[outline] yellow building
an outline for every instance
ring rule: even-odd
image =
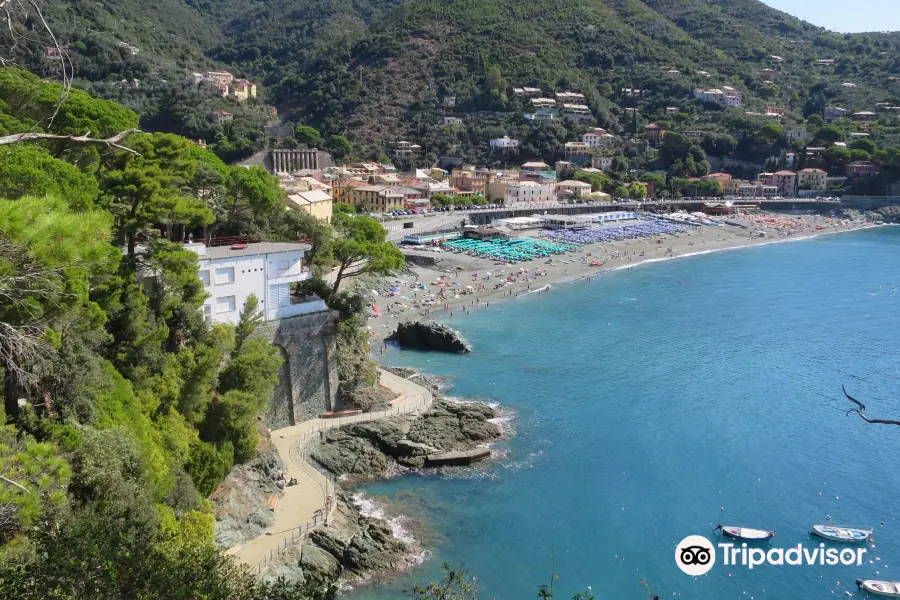
[[[494,174],[488,171],[481,170],[477,170],[473,167],[462,167],[464,168],[454,169],[449,179],[449,185],[460,192],[465,192],[486,195],[489,183],[494,179]]]
[[[344,201],[357,206],[361,206],[372,212],[388,212],[394,210],[403,210],[405,195],[391,186],[364,186],[345,190]]]
[[[735,178],[730,178],[727,182],[723,187],[725,194],[729,196],[739,195],[742,185],[749,185],[748,181]]]
[[[727,190],[729,181],[730,182],[732,178],[731,174],[723,173],[713,173],[700,177],[704,181],[718,181],[720,185],[723,190]]]
[[[234,81],[232,85],[233,91],[233,96],[239,101],[244,101],[251,97],[255,98],[257,95],[256,85],[246,80],[240,79]]]
[[[812,168],[807,168],[799,171],[798,174],[798,186],[800,189],[821,190],[825,190],[827,174],[824,170]]]
[[[313,190],[289,195],[286,198],[286,205],[290,208],[306,212],[319,219],[330,222],[332,218],[333,204],[333,200],[331,196],[325,192],[320,190]]]

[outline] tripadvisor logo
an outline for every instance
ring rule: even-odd
[[[718,543],[718,554],[724,566],[744,566],[750,569],[765,565],[778,566],[787,565],[791,566],[808,565],[833,566],[838,565],[861,566],[863,562],[863,555],[867,552],[867,548],[826,548],[823,542],[812,548],[805,547],[801,544],[788,548],[772,548],[767,550],[756,547],[748,547],[748,544]],[[685,574],[699,576],[708,573],[717,562],[717,548],[704,536],[692,535],[685,538],[676,546],[675,553],[676,564]]]
[[[676,546],[675,555],[676,562],[679,568],[688,575],[697,576],[703,575],[710,571],[716,562],[715,548],[707,538],[697,535],[692,535],[685,538]]]

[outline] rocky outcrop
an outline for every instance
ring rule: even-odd
[[[396,464],[408,467],[427,467],[426,457],[453,451],[469,451],[484,443],[498,439],[502,433],[499,426],[489,420],[497,416],[497,412],[488,405],[476,402],[460,404],[438,399],[426,413],[418,417],[409,415],[367,423],[355,424],[327,432],[323,442],[317,443],[310,456],[327,470],[338,475],[348,475],[360,479],[373,479],[384,475]]]
[[[497,411],[486,404],[478,402],[462,403],[447,402],[442,400],[434,403],[433,407],[420,419],[416,420],[407,435],[410,440],[427,444],[442,451],[469,450],[480,444],[497,439],[501,434],[500,427],[489,420],[498,416]]]
[[[315,529],[303,543],[287,550],[265,571],[265,578],[272,580],[280,576],[294,580],[310,578],[320,581],[333,581],[339,578],[354,580],[375,573],[382,575],[406,570],[411,563],[409,559],[413,550],[407,543],[395,537],[390,523],[384,520],[361,515],[348,496],[338,489],[336,508],[327,526]]]
[[[440,392],[448,387],[448,383],[445,377],[421,373],[409,367],[392,367],[382,366],[382,369],[427,388],[435,392]]]
[[[435,322],[424,323],[420,322],[404,322],[399,324],[397,330],[389,336],[388,340],[396,341],[402,347],[420,350],[430,350],[454,353],[466,353],[471,351],[469,344],[455,331],[449,327]]]
[[[389,407],[389,402],[398,396],[397,393],[382,387],[369,386],[357,389],[351,393],[344,403],[345,408],[354,408],[369,412],[385,410]]]
[[[261,535],[274,521],[273,514],[266,505],[267,498],[271,495],[281,496],[282,492],[274,485],[277,475],[285,470],[277,449],[271,443],[268,432],[261,428],[261,437],[257,457],[247,463],[235,466],[209,498],[215,517],[215,542],[221,549],[229,548]]]
[[[486,448],[476,448],[471,450],[447,452],[425,456],[425,466],[467,466],[486,459],[490,457],[490,449]]]
[[[878,218],[877,220],[882,220],[887,223],[900,223],[900,206],[885,206],[874,211]]]

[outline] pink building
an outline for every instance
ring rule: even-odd
[[[880,172],[880,168],[877,164],[867,161],[856,161],[847,165],[847,174],[851,177],[868,177],[876,175]]]

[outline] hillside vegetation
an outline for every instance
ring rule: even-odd
[[[628,126],[622,108],[637,106],[644,121],[661,118],[664,106],[697,107],[690,97],[694,87],[731,85],[743,92],[748,111],[773,103],[802,116],[811,96],[857,111],[898,97],[897,83],[889,78],[900,71],[900,37],[896,34],[836,34],[772,9],[757,0],[374,0],[280,0],[262,3],[250,0],[169,0],[153,3],[119,0],[76,4],[46,0],[45,14],[72,58],[77,84],[138,111],[145,126],[205,139],[223,159],[242,157],[265,143],[260,130],[269,117],[265,108],[240,107],[233,124],[211,124],[207,115],[214,109],[229,106],[228,100],[203,97],[183,89],[182,78],[190,70],[219,66],[259,82],[264,101],[277,107],[282,118],[317,127],[326,135],[344,134],[354,142],[361,157],[383,155],[386,141],[410,136],[426,147],[429,157],[451,152],[477,159],[486,139],[501,131],[526,137],[531,128],[520,117],[521,107],[508,96],[511,86],[536,85],[547,91],[568,90],[584,92],[598,124],[619,133]],[[59,65],[37,53],[30,54],[26,66],[50,78]],[[434,131],[442,114],[469,117],[461,131]],[[650,90],[648,96],[635,101],[619,96],[623,87]],[[832,66],[817,66],[816,59],[835,59]],[[669,68],[682,71],[677,79],[666,78]],[[447,95],[457,98],[454,107],[441,102]],[[141,48],[134,56],[120,42]],[[858,85],[852,90],[839,86],[848,80]],[[762,75],[762,68],[772,68],[778,73]]]

